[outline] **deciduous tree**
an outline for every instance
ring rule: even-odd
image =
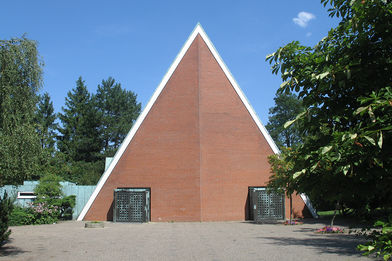
[[[34,116],[37,100],[37,92],[41,86],[42,64],[39,58],[36,43],[24,37],[8,40],[0,40],[0,160],[0,186],[4,184],[19,184],[31,177],[38,174],[39,159],[41,152],[39,138],[37,134],[34,120]]]
[[[314,47],[303,46],[298,42],[291,42],[266,58],[272,65],[273,73],[281,73],[283,82],[279,91],[283,93],[298,92],[306,110],[285,125],[299,121],[303,129],[302,143],[289,155],[293,165],[291,174],[297,185],[295,189],[299,192],[305,192],[311,196],[323,195],[325,199],[343,204],[353,209],[358,213],[367,213],[378,208],[387,209],[392,207],[392,195],[390,191],[392,184],[392,98],[391,94],[392,72],[392,1],[336,0],[320,0],[325,5],[331,3],[330,16],[341,17],[341,21],[337,27],[329,31],[328,35]]]

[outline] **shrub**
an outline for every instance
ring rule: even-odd
[[[76,197],[75,195],[71,195],[61,199],[59,206],[60,208],[60,218],[66,220],[70,220],[72,219],[73,209],[75,207],[76,201]]]
[[[75,205],[75,196],[73,195],[65,197],[63,196],[60,183],[61,179],[60,177],[53,175],[46,175],[40,179],[40,181],[35,190],[37,197],[35,201],[25,208],[19,207],[15,207],[15,208],[11,215],[11,225],[25,225],[48,224],[56,223],[59,219],[72,219],[73,208]]]
[[[54,223],[58,221],[60,215],[60,211],[58,206],[47,204],[49,203],[43,202],[35,202],[31,204],[30,209],[34,215],[34,219],[33,224],[50,224]]]
[[[375,254],[378,256],[383,256],[384,260],[388,260],[392,259],[392,214],[389,218],[388,222],[381,221],[377,221],[374,226],[382,229],[374,230],[367,236],[370,241],[364,244],[358,245],[358,249],[361,251],[365,251],[363,255]]]
[[[34,191],[36,194],[38,199],[39,198],[56,199],[61,197],[62,193],[60,181],[62,180],[60,176],[52,175],[48,174],[41,178],[38,185],[36,187]]]
[[[1,246],[8,240],[10,233],[11,235],[11,230],[8,229],[9,225],[9,216],[13,208],[13,204],[11,200],[8,196],[6,192],[4,192],[4,194],[2,198],[0,196],[0,246]]]
[[[72,195],[70,196],[64,197],[61,189],[62,189],[60,182],[61,181],[61,177],[54,175],[47,175],[40,179],[40,182],[35,189],[35,193],[37,194],[37,198],[35,203],[40,203],[44,204],[46,208],[49,208],[47,213],[53,216],[54,213],[58,214],[56,218],[67,219],[72,219],[73,208],[75,205],[75,200],[76,196]],[[53,209],[56,208],[56,211],[52,213]],[[49,213],[49,209],[51,212]]]
[[[48,205],[45,203],[39,202],[35,202],[29,205],[31,206],[25,208],[18,206],[15,207],[10,216],[10,225],[14,226],[25,225],[50,224],[54,223],[58,221],[60,211],[57,206]]]
[[[32,212],[29,208],[23,208],[19,206],[15,206],[13,210],[10,215],[10,219],[9,217],[10,223],[8,223],[12,226],[27,225],[33,224],[34,222],[34,216]]]
[[[72,219],[72,209],[75,204],[75,197],[76,196],[72,195],[56,201],[49,204],[47,202],[39,200],[32,203],[27,207],[24,208],[19,206],[15,206],[10,216],[10,225],[13,226],[28,225],[49,224],[56,223],[60,219]]]

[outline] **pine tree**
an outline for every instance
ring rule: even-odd
[[[141,108],[141,104],[136,101],[137,95],[131,91],[128,91],[122,88],[120,83],[116,83],[112,77],[110,77],[106,80],[102,80],[102,84],[98,86],[96,97],[96,106],[102,117],[100,128],[102,134],[103,144],[103,151],[108,156],[112,156],[115,152],[127,134],[140,113]]]
[[[12,211],[13,207],[12,201],[11,200],[8,196],[6,192],[4,192],[3,196],[0,195],[0,247],[5,243],[6,243],[12,231],[8,229],[9,225],[9,216]]]
[[[69,160],[73,162],[80,161],[93,162],[99,159],[99,153],[102,147],[102,143],[99,131],[99,115],[95,107],[93,100],[84,82],[80,76],[76,83],[76,88],[72,89],[67,95],[65,104],[66,106],[62,108],[63,113],[58,114],[63,126],[59,128],[60,136],[58,143],[59,150],[67,155]]]
[[[295,94],[291,94],[277,93],[276,97],[274,98],[275,106],[269,109],[269,121],[266,127],[272,137],[276,143],[280,148],[285,147],[292,147],[300,142],[300,135],[299,131],[298,126],[294,124],[287,128],[284,127],[284,124],[289,121],[295,119],[297,115],[303,111],[302,103]]]
[[[37,106],[36,120],[38,125],[37,127],[37,131],[40,137],[41,145],[43,149],[54,150],[56,131],[58,127],[55,121],[57,117],[54,111],[53,103],[50,99],[49,93],[44,93],[44,95],[40,96],[40,100]]]

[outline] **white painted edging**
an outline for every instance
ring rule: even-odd
[[[197,24],[193,31],[172,64],[155,91],[144,110],[138,118],[118,150],[108,168],[101,177],[94,191],[77,219],[79,221],[83,220],[86,214],[89,209],[108,178],[124,152],[139,128],[162,91],[192,43],[198,34],[202,37],[216,60],[222,69],[245,106],[261,132],[263,134],[271,148],[275,154],[279,153],[279,149],[274,142],[268,132],[262,124],[260,120],[227,67],[220,56],[200,24]]]
[[[206,43],[213,55],[229,80],[231,84],[234,88],[241,100],[247,109],[251,116],[266,139],[271,148],[275,154],[279,153],[279,150],[275,143],[261,122],[256,113],[237,83],[226,65],[225,64],[219,54],[210,40],[207,35],[199,24],[196,26],[196,30],[199,26],[200,34]]]
[[[319,217],[316,211],[313,207],[308,196],[306,194],[302,193],[300,195],[302,199],[308,208],[311,213],[313,217],[317,219]]]

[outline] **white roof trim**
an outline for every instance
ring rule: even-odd
[[[314,218],[319,218],[319,217],[316,210],[313,207],[308,196],[304,193],[301,193],[300,195],[306,206],[307,206],[313,217]]]
[[[172,64],[155,91],[145,108],[139,116],[116,153],[112,161],[107,169],[101,177],[93,193],[81,212],[77,220],[79,221],[83,220],[89,209],[108,178],[124,152],[136,133],[142,123],[146,117],[165,86],[192,43],[199,33],[205,42],[237,93],[261,132],[263,134],[274,153],[279,153],[279,150],[266,129],[262,124],[260,120],[243,93],[215,48],[200,24],[198,23]]]
[[[276,154],[280,152],[278,148],[259,118],[251,105],[237,83],[217,51],[205,32],[199,23],[195,28],[200,30],[200,34],[203,39],[209,48],[215,58],[227,77],[245,106],[253,119],[264,136],[274,153]]]

